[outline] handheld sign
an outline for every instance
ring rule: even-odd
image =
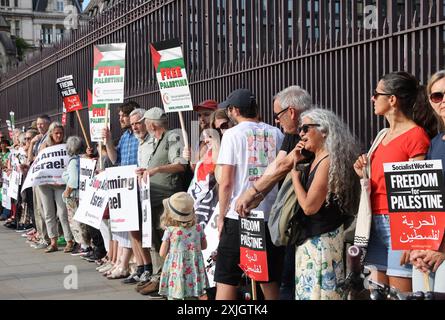
[[[150,197],[150,190],[149,177],[147,177],[147,183],[141,178],[140,193],[142,212],[142,248],[152,248],[152,217]]]
[[[56,185],[65,185],[62,175],[68,165],[69,157],[66,148],[66,144],[60,144],[54,146],[48,147],[40,151],[30,168],[23,184],[22,192],[26,189],[33,186],[49,184]]]
[[[64,106],[66,108],[66,112],[68,113],[80,110],[82,110],[82,104],[78,93],[74,84],[72,75],[68,75],[57,79],[57,84],[61,95],[63,100]]]
[[[156,74],[164,107],[166,113],[182,111],[193,111],[193,106],[185,65],[179,40],[175,39],[151,44],[150,47],[154,67],[156,71]]]
[[[396,250],[438,250],[442,241],[445,226],[444,193],[444,186],[442,166],[441,160],[430,160],[428,161],[422,161],[391,163],[384,164],[384,168],[391,230],[392,248]]]
[[[108,184],[109,207],[110,213],[111,231],[116,232],[135,231],[139,230],[139,212],[137,194],[137,179],[135,171],[138,167],[134,165],[132,166],[112,167],[106,169]]]
[[[110,130],[110,126],[109,113],[108,116],[108,122],[106,119],[106,104],[93,105],[92,93],[88,90],[88,103],[89,113],[90,133],[91,141],[96,142],[103,142],[102,133],[102,129],[107,126]]]
[[[126,43],[116,43],[118,44],[94,45],[93,96],[93,104],[95,105],[99,104],[120,103],[124,102],[125,64],[126,57],[125,53],[126,49]]]
[[[74,219],[80,222],[91,226],[96,229],[99,229],[105,209],[108,203],[107,184],[106,172],[102,172],[87,181],[88,182],[84,185],[84,189],[82,196],[79,200],[79,206],[75,214]]]
[[[261,211],[252,211],[248,218],[239,218],[240,228],[240,267],[247,275],[251,280],[267,282],[269,280],[268,273],[267,256],[266,245],[265,228],[264,213]]]

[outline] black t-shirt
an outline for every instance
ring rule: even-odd
[[[280,151],[284,151],[288,154],[293,150],[300,140],[302,138],[297,134],[287,134],[286,132]]]

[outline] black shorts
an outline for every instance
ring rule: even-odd
[[[239,266],[240,262],[240,243],[239,220],[225,218],[220,240],[217,251],[217,257],[214,278],[215,282],[235,286],[239,286],[243,272]],[[283,265],[285,247],[277,247],[272,243],[268,227],[266,222],[266,244],[269,280],[268,282],[276,282],[280,283]]]

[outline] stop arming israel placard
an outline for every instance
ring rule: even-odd
[[[246,218],[239,218],[240,234],[240,266],[250,279],[257,281],[262,281],[266,282],[269,280],[268,273],[267,257],[265,231],[264,213],[261,211],[251,211],[250,215]]]
[[[93,104],[95,105],[99,104],[120,103],[124,101],[125,66],[125,57],[126,43],[118,43],[116,44],[112,44],[98,45],[94,46],[93,85]]]
[[[64,106],[66,108],[66,112],[70,113],[82,109],[82,104],[79,96],[74,84],[72,75],[68,75],[57,79],[57,84],[61,95],[63,100]]]
[[[164,106],[165,112],[192,111],[193,107],[185,65],[179,40],[175,39],[151,44],[150,47],[152,58],[160,90],[162,101]]]
[[[138,167],[134,165],[132,166],[127,166],[107,168],[106,171],[108,183],[109,207],[110,214],[111,230],[114,232],[118,232],[135,231],[139,230],[138,198],[137,193],[137,179],[135,171]]]
[[[33,186],[50,184],[53,185],[64,185],[65,183],[62,178],[62,176],[69,159],[66,149],[66,144],[60,144],[58,145],[48,147],[40,151],[29,170],[22,188],[22,192],[26,189]]]
[[[439,248],[442,241],[445,224],[444,195],[444,181],[441,160],[429,160],[427,161],[421,161],[390,163],[384,164],[384,168],[390,220],[392,245],[393,250],[421,250],[425,249],[436,250]]]
[[[147,183],[141,178],[140,190],[140,194],[142,213],[142,248],[152,248],[152,217],[150,197],[150,192],[149,177],[147,177]]]
[[[80,222],[91,226],[96,229],[99,229],[105,209],[108,203],[107,180],[106,172],[102,172],[97,175],[93,176],[93,178],[88,180],[83,186],[84,189],[82,197],[79,201],[79,206],[75,214],[74,219]]]

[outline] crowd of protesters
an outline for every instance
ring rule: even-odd
[[[363,150],[345,123],[331,111],[314,106],[310,94],[301,87],[291,86],[276,94],[272,101],[276,127],[262,122],[254,94],[246,89],[235,90],[220,104],[213,100],[206,100],[194,106],[199,118],[200,139],[185,149],[179,129],[170,128],[167,114],[160,107],[142,108],[135,102],[127,102],[119,107],[118,114],[121,131],[120,137],[113,137],[108,129],[103,130],[104,145],[90,148],[77,136],[66,137],[64,127],[58,122],[52,122],[47,115],[41,115],[24,131],[15,128],[9,139],[2,133],[0,148],[0,165],[5,180],[14,168],[20,169],[22,182],[37,155],[46,148],[65,143],[69,160],[63,175],[64,185],[41,185],[22,190],[8,208],[1,208],[0,217],[6,227],[20,232],[31,247],[49,254],[60,250],[97,264],[96,270],[111,280],[120,279],[126,285],[134,284],[138,292],[152,299],[211,299],[204,260],[201,251],[207,248],[205,228],[215,208],[210,202],[218,203],[216,222],[219,239],[217,247],[215,277],[217,299],[237,299],[243,272],[240,267],[240,242],[239,217],[247,217],[252,209],[263,211],[266,223],[282,183],[287,175],[291,181],[298,204],[295,214],[305,237],[297,245],[277,246],[271,241],[270,231],[266,224],[266,241],[269,281],[260,283],[264,299],[338,300],[347,298],[341,284],[346,277],[345,232],[351,225],[357,212],[360,195],[360,179],[366,166],[370,167],[372,219],[365,263],[377,267],[372,276],[380,283],[390,285],[403,292],[424,291],[424,274],[428,274],[431,291],[445,292],[445,244],[438,250],[392,250],[386,187],[383,163],[430,159],[441,159],[445,169],[445,137],[443,132],[445,117],[445,70],[434,74],[426,87],[420,85],[416,77],[404,72],[387,73],[378,83],[371,98],[376,115],[385,117],[388,129],[370,157],[361,154]],[[96,173],[108,167],[136,165],[139,183],[149,177],[152,220],[152,248],[142,246],[142,210],[139,202],[140,230],[128,232],[112,232],[108,207],[105,211],[100,228],[96,229],[73,219],[79,206],[79,170],[81,157],[102,160],[97,164]]]

